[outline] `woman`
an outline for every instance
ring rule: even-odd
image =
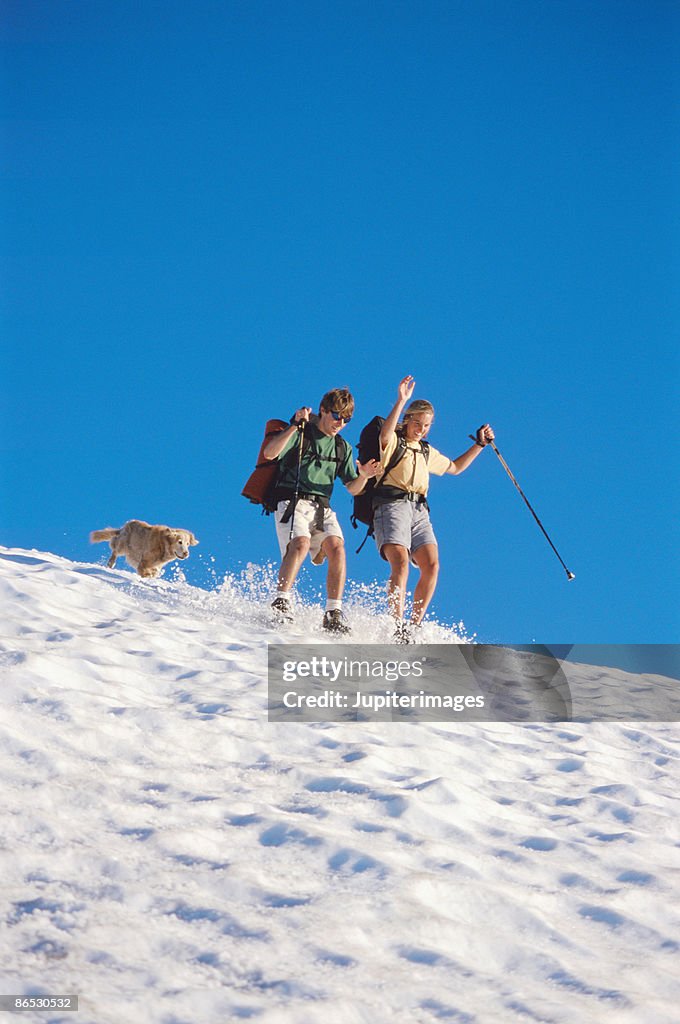
[[[473,445],[454,461],[444,456],[425,440],[434,419],[434,407],[426,400],[416,400],[409,405],[400,423],[400,417],[414,390],[415,380],[409,374],[399,384],[397,400],[380,431],[380,458],[385,471],[375,489],[373,498],[375,539],[381,556],[388,561],[391,571],[388,586],[388,600],[391,613],[396,621],[395,641],[399,643],[413,642],[413,628],[419,627],[435,590],[439,567],[437,542],[431,525],[427,500],[429,475],[460,474],[475,460],[485,446],[494,440],[495,435],[488,423],[480,427]],[[410,560],[418,568],[420,575],[415,591],[410,626],[404,622],[404,607]]]

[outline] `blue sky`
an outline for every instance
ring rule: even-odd
[[[667,643],[678,641],[677,526],[678,171],[678,6],[667,2],[268,3],[8,2],[3,22],[2,381],[0,542],[92,561],[105,556],[88,542],[88,531],[135,517],[191,528],[202,541],[185,568],[190,581],[278,558],[273,526],[238,495],[259,448],[264,420],[317,401],[327,387],[350,385],[358,410],[344,436],[356,443],[362,422],[389,410],[403,374],[416,376],[416,396],[431,399],[437,411],[431,442],[451,457],[466,449],[468,433],[487,419],[496,428],[498,445],[577,580],[571,584],[491,450],[461,477],[434,480],[430,499],[443,565],[433,611],[443,622],[463,620],[482,642]],[[383,580],[386,566],[349,526],[350,498],[340,490],[334,504],[346,529],[350,577]],[[310,569],[301,585],[314,588],[320,577]]]

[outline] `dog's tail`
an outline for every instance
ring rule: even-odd
[[[90,543],[96,543],[110,540],[120,532],[118,528],[106,528],[104,529],[91,532],[90,537]]]

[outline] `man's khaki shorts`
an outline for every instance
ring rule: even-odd
[[[329,537],[338,537],[343,540],[343,534],[334,512],[329,508],[323,509],[323,528],[319,529],[315,524],[318,509],[314,503],[305,499],[299,499],[296,505],[295,512],[292,518],[293,530],[291,538],[291,519],[283,525],[280,521],[289,505],[289,500],[280,501],[274,514],[278,541],[282,559],[286,552],[290,539],[300,537],[310,537],[310,554],[313,564],[320,565],[324,562],[325,555],[321,549],[322,544]]]

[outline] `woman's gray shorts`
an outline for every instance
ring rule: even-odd
[[[391,543],[405,547],[411,554],[424,544],[437,544],[427,508],[423,503],[418,504],[409,500],[396,500],[378,504],[375,509],[373,522],[375,539],[381,556],[385,558],[382,549],[385,544]]]

